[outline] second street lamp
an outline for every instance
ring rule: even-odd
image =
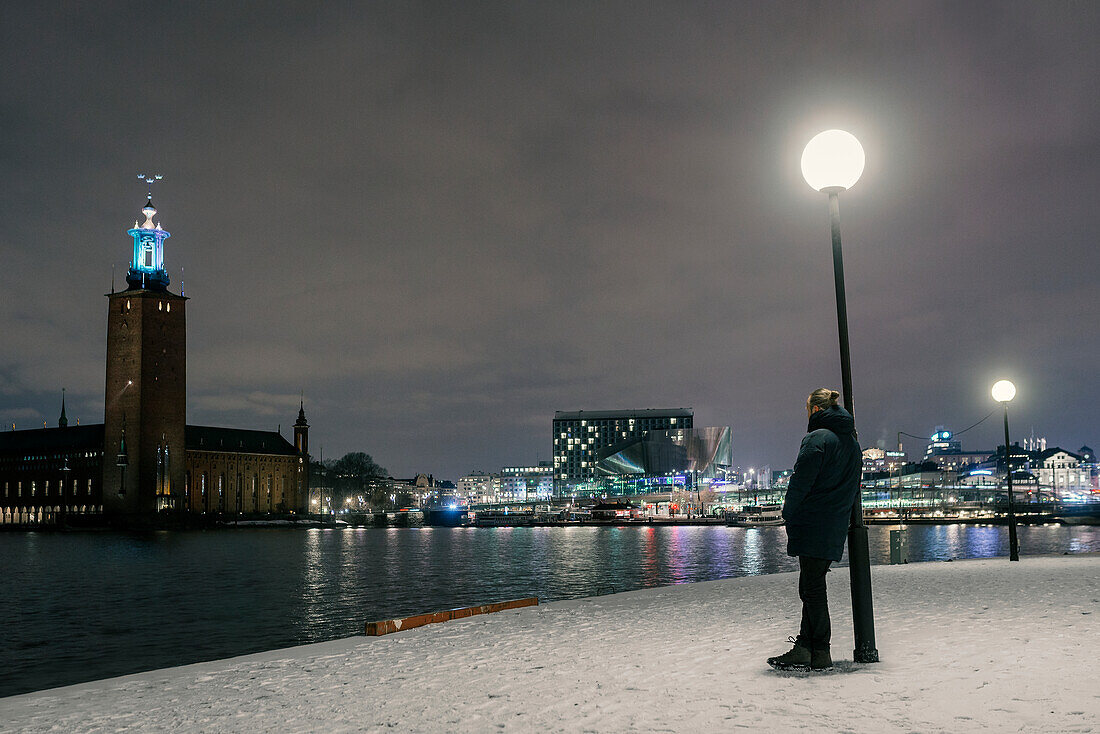
[[[834,129],[821,132],[809,142],[804,150],[801,161],[803,176],[811,187],[829,196],[829,203],[843,395],[845,409],[854,416],[845,293],[839,217],[839,193],[851,187],[858,180],[864,169],[865,159],[863,148],[854,136],[844,131]],[[850,583],[853,606],[853,624],[855,640],[854,661],[861,663],[879,662],[875,639],[867,527],[863,520],[861,493],[859,489],[852,507],[848,539]]]
[[[1008,506],[1008,517],[1010,550],[1010,561],[1019,561],[1019,547],[1014,506],[1012,479],[1011,452],[1009,438],[1008,413],[1008,403],[1015,397],[1016,389],[1013,383],[1007,380],[1000,380],[992,386],[992,396],[996,401],[1001,402],[1004,408],[1004,423],[1006,474]]]

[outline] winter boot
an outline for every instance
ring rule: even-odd
[[[829,647],[822,649],[812,649],[810,666],[812,670],[830,670],[833,666]]]
[[[792,636],[787,640],[795,645],[787,654],[767,659],[767,663],[774,668],[778,670],[788,670],[807,671],[811,669],[812,655],[810,648],[806,647]]]

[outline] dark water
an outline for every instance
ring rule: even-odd
[[[784,528],[636,527],[504,528],[375,528],[332,530],[259,529],[211,532],[163,532],[140,535],[101,533],[2,533],[0,539],[0,696],[129,673],[358,634],[365,621],[534,595],[546,602],[663,585],[794,570],[796,561],[786,556]],[[910,558],[914,561],[1008,555],[1006,528],[949,525],[910,527]],[[1020,527],[1021,554],[1100,552],[1100,527]],[[871,562],[889,562],[889,527],[870,527]]]

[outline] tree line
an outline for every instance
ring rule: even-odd
[[[389,510],[411,505],[416,501],[410,492],[398,492],[391,501],[392,488],[386,480],[390,479],[388,471],[376,462],[371,455],[364,452],[350,452],[340,458],[317,461],[310,459],[309,466],[310,488],[324,488],[326,495],[331,497],[331,507],[336,510],[348,506],[347,500],[352,499],[354,505],[359,506],[355,498],[362,497],[372,511]]]

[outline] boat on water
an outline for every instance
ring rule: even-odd
[[[488,510],[473,512],[472,523],[475,527],[505,527],[528,526],[533,525],[535,520],[535,513],[529,511],[519,512],[497,511]]]
[[[726,520],[726,525],[736,527],[757,527],[780,526],[785,522],[782,516],[782,505],[775,504],[773,505],[759,505],[743,507],[740,511],[727,513]]]

